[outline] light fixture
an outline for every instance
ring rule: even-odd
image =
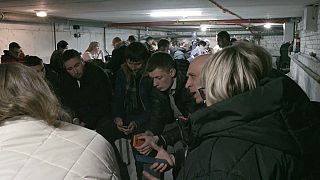
[[[184,18],[192,16],[201,16],[202,14],[202,12],[200,11],[157,11],[159,12],[154,12],[150,13],[150,16],[153,17],[184,17]]]
[[[204,32],[207,31],[208,25],[200,25],[201,32],[202,31]]]
[[[271,23],[266,23],[264,26],[265,28],[270,29],[271,27]]]
[[[37,18],[38,17],[46,17],[47,15],[47,11],[45,10],[35,10]]]

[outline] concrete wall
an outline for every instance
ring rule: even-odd
[[[45,63],[48,63],[51,55],[54,50],[55,46],[54,40],[53,25],[26,24],[4,23],[0,23],[0,54],[3,54],[3,50],[7,50],[10,42],[14,41],[20,44],[23,50],[26,55],[34,55],[38,56],[43,59]],[[104,49],[104,28],[92,27],[80,26],[80,30],[74,30],[72,26],[68,25],[60,24],[56,24],[56,38],[57,42],[61,40],[66,40],[69,44],[69,48],[75,49],[81,52],[85,51],[91,41],[96,41],[100,42],[100,46]],[[111,44],[114,37],[118,36],[123,40],[127,40],[129,35],[134,35],[138,37],[138,30],[118,29],[106,28],[106,32],[105,41],[106,46],[105,50],[111,54],[113,48]],[[140,30],[140,35],[144,38],[147,34],[150,35],[161,36],[167,33],[152,31],[145,32]],[[73,34],[77,32],[81,33],[81,37],[75,38]]]
[[[297,60],[307,67],[311,71],[316,75],[320,76],[320,18],[320,13],[318,13],[318,32],[308,32],[302,28],[303,21],[299,24],[298,28],[300,32],[301,41],[301,45],[300,52],[293,55],[293,58]],[[304,71],[298,64],[291,60],[290,72],[292,77],[304,90],[310,98],[312,100],[316,101],[320,101],[320,84],[313,78]],[[311,55],[308,54],[312,52],[316,53],[316,58],[309,56]]]

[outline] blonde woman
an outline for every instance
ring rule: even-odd
[[[203,92],[207,107],[192,114],[190,118],[191,126],[192,142],[189,147],[190,152],[179,175],[178,179],[188,180],[195,179],[215,179],[278,180],[299,180],[304,178],[313,165],[306,161],[305,155],[314,160],[310,151],[319,154],[318,117],[308,110],[311,104],[307,96],[297,84],[288,77],[271,68],[271,55],[261,47],[246,42],[242,42],[225,48],[210,57],[202,72],[202,86],[199,90]],[[166,159],[170,165],[179,165],[179,160],[170,156],[161,148],[154,146],[158,151],[157,157]],[[154,168],[163,170],[167,166],[154,164]],[[152,179],[151,175],[144,173],[147,178]]]
[[[45,179],[49,180],[64,179],[120,179],[118,167],[112,147],[104,138],[95,132],[82,127],[70,124],[64,121],[70,121],[70,117],[61,107],[57,99],[48,86],[44,79],[40,76],[32,69],[26,66],[12,63],[14,64],[0,64],[0,160],[0,175],[1,179],[28,179],[36,180]]]
[[[100,48],[100,44],[98,42],[94,41],[90,43],[88,48],[84,53],[82,57],[84,61],[92,60],[94,59],[98,59],[102,61],[103,62],[105,62],[104,54],[102,50]]]

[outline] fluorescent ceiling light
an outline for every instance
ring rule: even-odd
[[[200,11],[163,11],[159,12],[154,12],[150,13],[150,16],[153,17],[182,17],[197,16],[201,16],[202,12]]]
[[[201,32],[202,31],[204,32],[207,31],[208,25],[200,25]]]
[[[44,10],[36,10],[36,16],[41,17],[46,17],[47,16],[47,12]]]
[[[271,27],[271,23],[266,23],[264,26],[265,28],[270,29]]]

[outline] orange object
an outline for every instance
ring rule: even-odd
[[[138,139],[138,136],[134,135],[133,138],[133,147],[137,147],[141,146],[144,142],[144,139]]]

